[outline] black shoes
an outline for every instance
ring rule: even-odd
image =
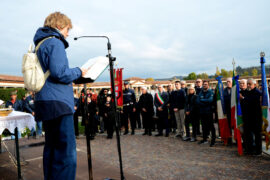
[[[133,131],[132,130],[131,135],[134,135],[135,133],[135,131]]]
[[[125,131],[123,135],[127,135],[128,133],[128,131]]]
[[[159,133],[155,135],[156,137],[161,136],[163,136],[163,134]]]
[[[216,142],[212,141],[211,140],[210,147],[212,147],[216,144],[214,143]]]
[[[202,140],[197,143],[199,144],[207,144],[209,142],[206,140]]]
[[[183,139],[183,141],[189,141],[190,139],[190,137],[185,136]]]

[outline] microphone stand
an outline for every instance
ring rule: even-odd
[[[115,94],[115,87],[114,68],[114,62],[116,59],[116,57],[113,57],[111,54],[111,46],[109,38],[106,36],[82,36],[78,37],[75,37],[74,40],[78,40],[80,38],[106,38],[108,42],[107,41],[107,45],[108,55],[107,56],[109,60],[110,74],[110,78],[112,90],[112,95],[113,107],[112,107],[115,117],[115,124],[116,134],[118,153],[119,158],[120,170],[121,180],[125,180],[123,169],[122,161],[121,148],[120,137],[119,128],[120,130],[119,123],[119,116],[120,112],[117,109],[117,102]],[[92,176],[92,165],[90,164],[91,165],[91,169],[89,172],[89,180],[90,178],[90,172]],[[91,158],[91,151],[90,149],[88,156],[89,157]],[[88,148],[88,142],[87,144],[87,150]],[[90,148],[90,142],[89,144],[89,150]],[[88,161],[88,166],[89,164],[89,159]],[[87,86],[85,85],[84,85],[85,87]],[[90,162],[91,164],[91,159]]]

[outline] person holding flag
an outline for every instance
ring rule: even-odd
[[[243,111],[245,112],[244,119],[244,132],[246,143],[246,150],[248,154],[259,155],[262,153],[262,139],[261,135],[262,127],[262,114],[260,98],[261,98],[261,93],[256,87],[256,82],[254,79],[250,78],[247,82],[247,90],[246,95],[245,97],[241,95],[240,96],[243,102],[245,110]],[[253,136],[255,137],[255,142],[254,140]],[[253,145],[255,143],[255,148]]]
[[[218,82],[216,89],[216,95],[217,111],[218,121],[220,130],[220,134],[221,138],[225,145],[227,145],[228,141],[228,138],[231,137],[230,131],[227,118],[225,113],[224,100],[224,95],[223,86],[222,79],[221,81],[222,76],[219,76],[215,79],[219,81]]]
[[[240,102],[240,90],[238,81],[239,77],[239,75],[235,76],[234,73],[234,69],[233,71],[233,80],[232,84],[231,103],[231,125],[233,129],[234,127],[234,137],[237,142],[238,147],[238,151],[239,155],[243,155],[242,141],[241,136],[240,128],[243,126],[242,113]]]
[[[265,68],[264,63],[265,65],[265,61],[264,57],[265,55],[262,51],[261,53],[261,57],[260,61],[261,65],[261,72],[262,72],[261,76],[262,82],[262,113],[263,123],[263,127],[262,131],[266,138],[266,149],[268,150],[269,145],[270,133],[270,116],[269,111],[270,113],[270,109],[269,104],[270,106],[269,99],[269,90],[267,86],[266,74],[265,73]]]

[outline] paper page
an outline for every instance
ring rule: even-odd
[[[82,68],[87,70],[87,72],[84,77],[85,78],[92,78],[90,79],[96,80],[103,72],[109,65],[109,59],[106,57],[99,56],[88,60],[81,68]]]

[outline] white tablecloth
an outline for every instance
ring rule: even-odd
[[[36,127],[36,123],[33,116],[31,114],[17,111],[13,111],[13,112],[8,115],[9,116],[4,117],[0,116],[0,135],[2,134],[5,129],[7,129],[12,133],[14,133],[14,129],[17,127],[20,132],[24,130],[27,126],[30,130],[33,128],[35,129]]]

